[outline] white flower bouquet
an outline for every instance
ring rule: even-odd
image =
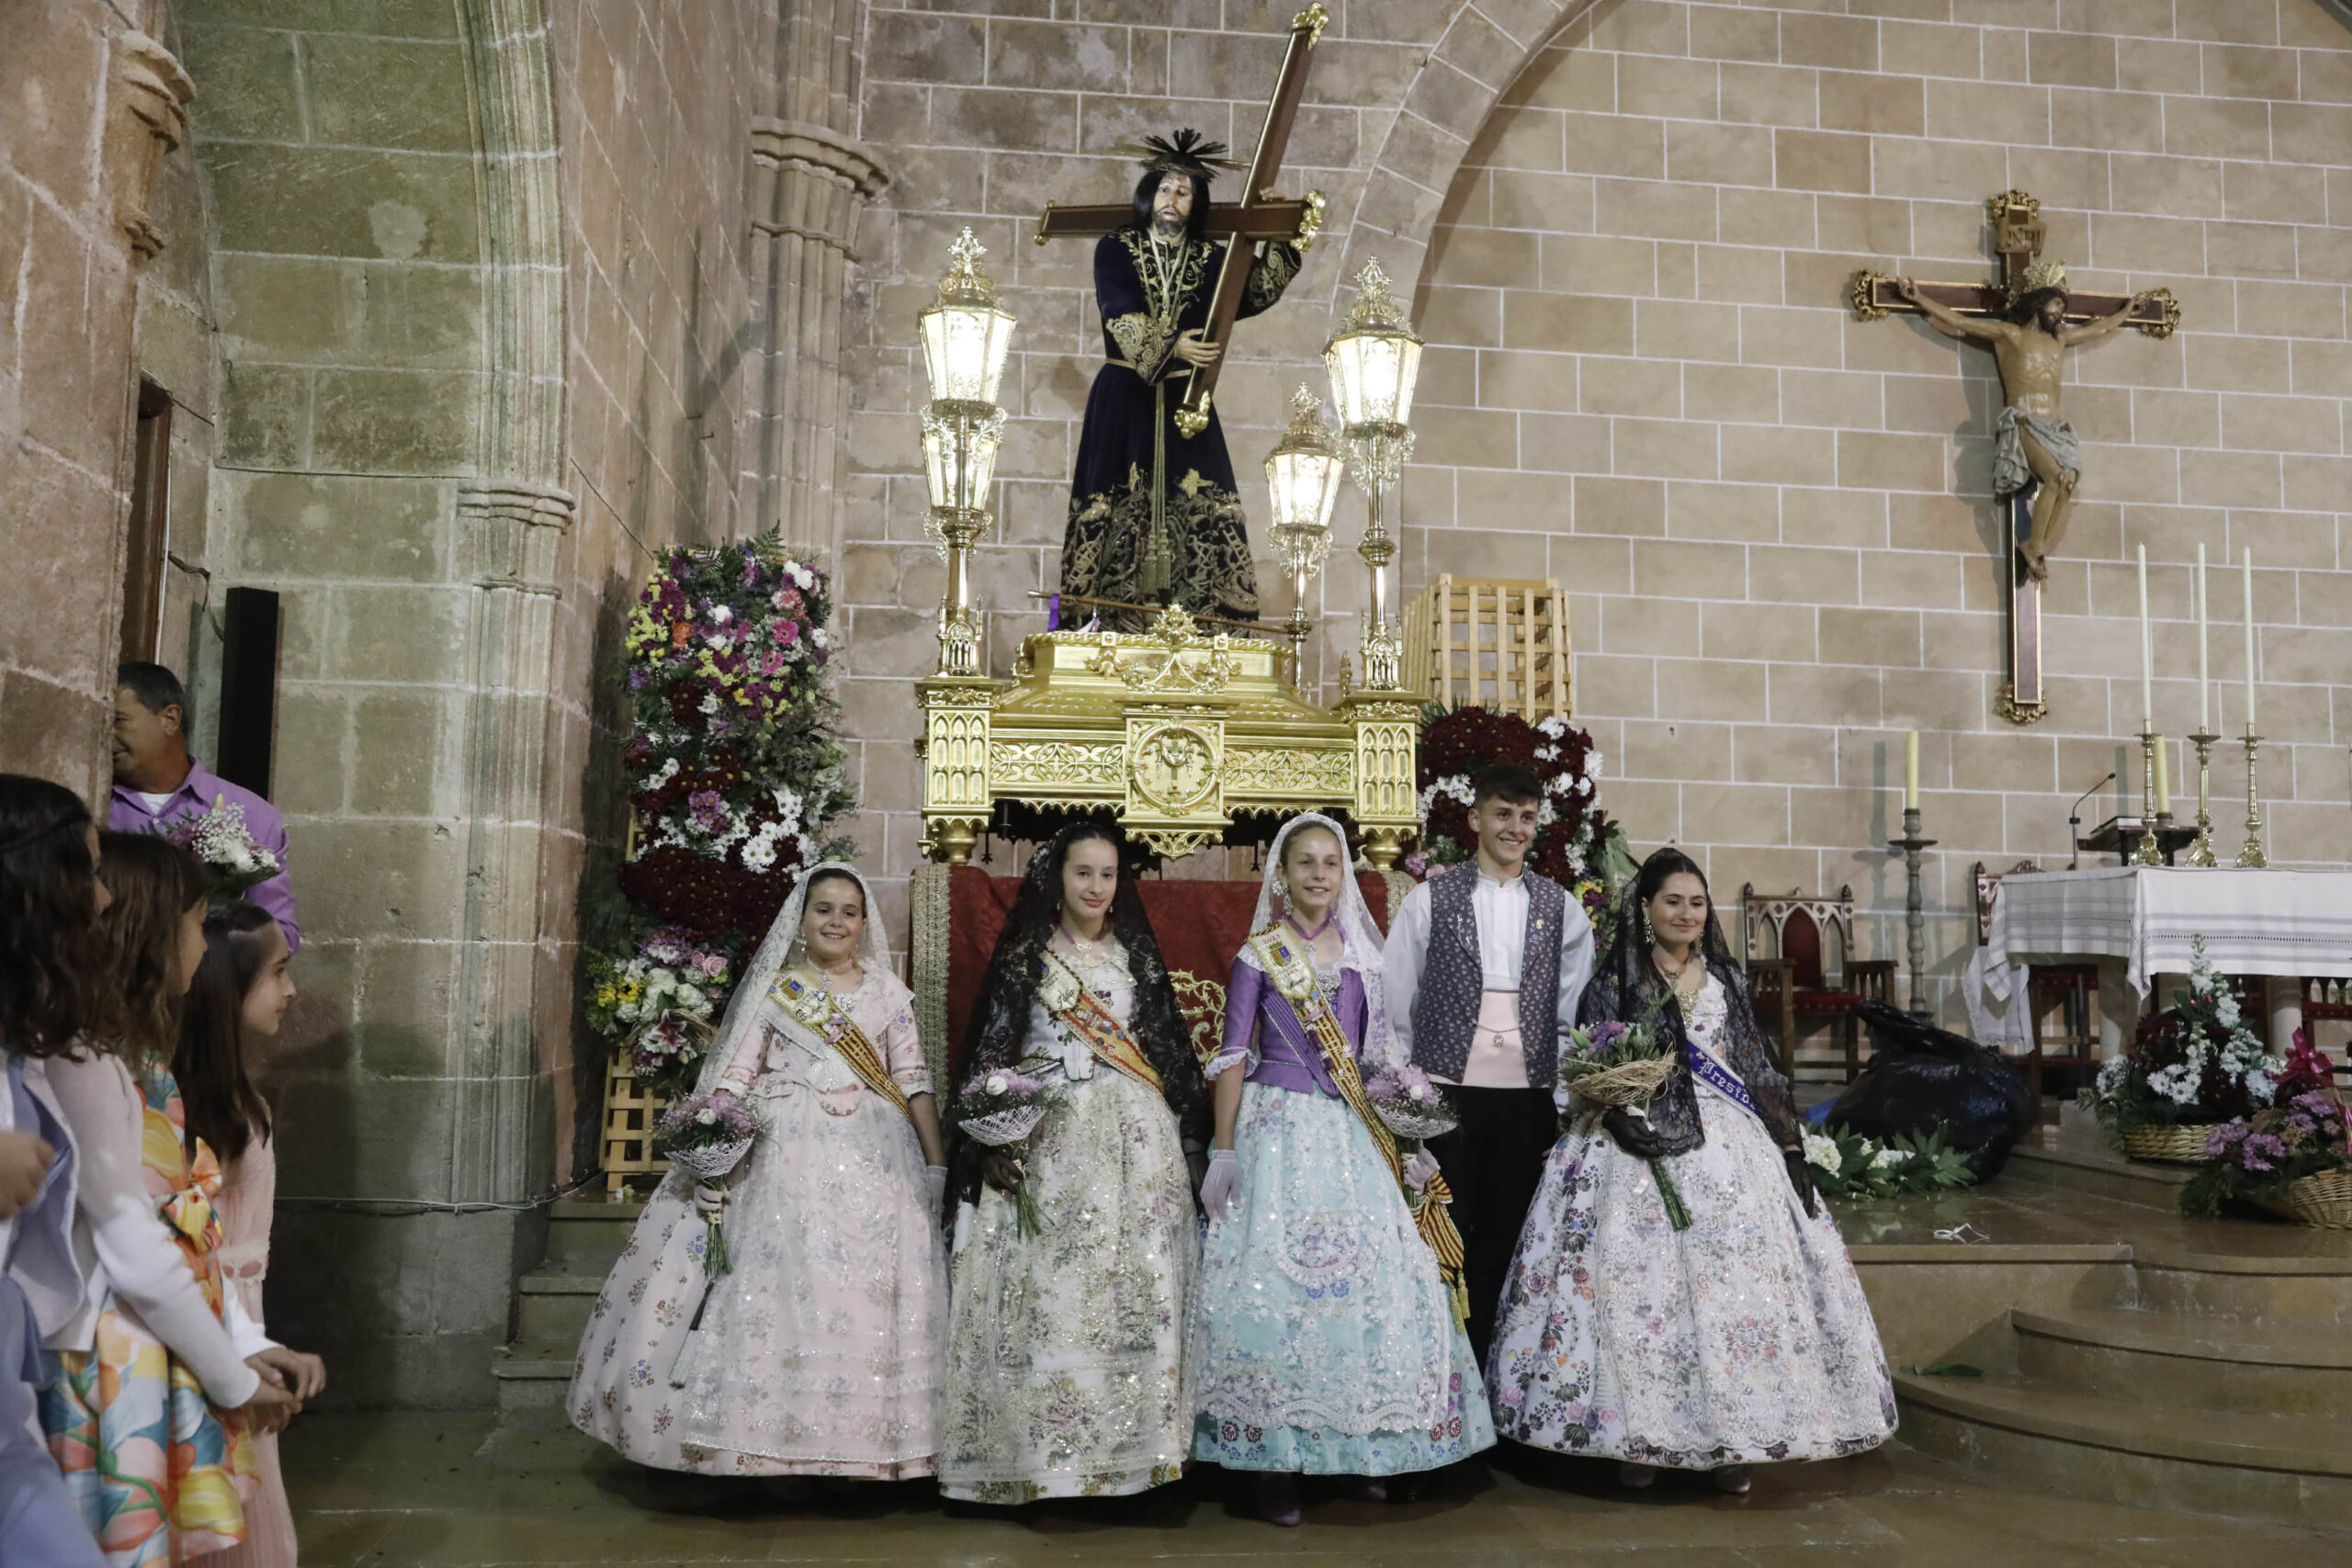
[[[243,807],[217,795],[210,808],[202,814],[182,818],[160,829],[164,838],[194,854],[202,866],[208,883],[215,895],[234,895],[279,874],[283,868],[277,856],[255,840],[246,825]]]

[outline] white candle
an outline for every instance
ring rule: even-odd
[[[1917,729],[1906,733],[1905,752],[1905,810],[1913,811],[1919,809],[1919,738]]]
[[[2146,552],[2144,543],[2137,547],[2138,588],[2143,658],[2143,733],[2153,733],[2153,648],[2149,612]]]
[[[2242,559],[2244,593],[2245,682],[2246,734],[2251,737],[2256,733],[2256,650],[2251,548],[2244,550]]]
[[[2195,581],[2196,610],[2198,625],[2198,673],[2199,702],[2199,734],[2212,733],[2210,672],[2207,559],[2206,544],[2200,539],[2197,548],[2197,572]]]

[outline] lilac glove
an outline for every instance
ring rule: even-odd
[[[1423,1191],[1431,1179],[1439,1174],[1441,1165],[1425,1147],[1416,1152],[1405,1164],[1403,1174],[1407,1183],[1414,1192]]]
[[[1210,1152],[1208,1168],[1201,1188],[1201,1199],[1204,1211],[1212,1220],[1238,1218],[1238,1165],[1237,1150],[1214,1147]]]

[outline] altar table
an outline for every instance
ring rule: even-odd
[[[2027,964],[2094,963],[2144,998],[2160,975],[2186,974],[2192,964],[2194,939],[2202,936],[2208,956],[2221,974],[2352,977],[2352,872],[2130,866],[2012,874],[2003,877],[1985,946],[1972,967],[1972,984],[1982,987],[1981,1003],[1998,1015],[2024,987]],[[2272,1032],[2300,1010],[2301,986],[2273,987]],[[2128,1010],[2113,1008],[2114,1022],[2129,1032]]]

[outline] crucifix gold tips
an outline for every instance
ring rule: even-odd
[[[1309,35],[1308,41],[1310,46],[1317,42],[1329,23],[1329,14],[1322,4],[1317,3],[1309,6],[1294,17],[1292,27],[1294,31],[1306,30]]]

